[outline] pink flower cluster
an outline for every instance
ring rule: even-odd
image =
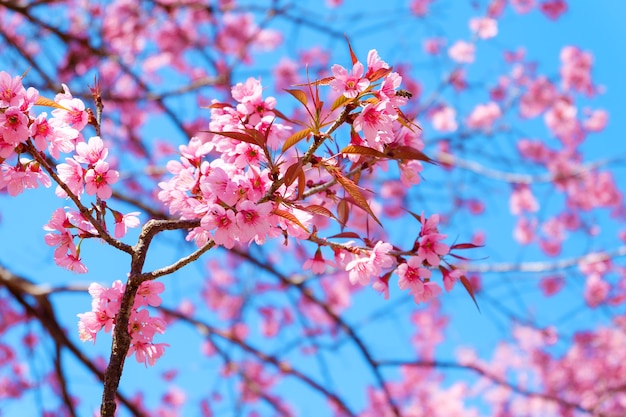
[[[105,160],[108,154],[108,151],[100,137],[96,136],[89,139],[88,143],[80,142],[76,144],[75,155],[71,158],[66,158],[66,163],[62,163],[57,166],[58,174],[61,179],[69,188],[73,194],[79,197],[85,190],[88,195],[95,195],[101,199],[107,199],[111,197],[112,193],[111,185],[118,181],[119,177],[119,173],[115,170],[111,169],[109,165]],[[67,196],[67,192],[58,186],[56,192],[57,196],[62,198]]]
[[[397,271],[399,278],[398,284],[401,290],[409,290],[417,303],[426,302],[434,298],[441,293],[441,289],[436,282],[430,280],[432,273],[430,268],[439,266],[441,262],[441,257],[449,253],[450,248],[441,242],[446,236],[438,232],[439,215],[434,214],[427,219],[422,215],[421,219],[422,227],[418,241],[418,245],[417,256],[410,257],[407,262],[402,263],[398,266]],[[444,274],[444,284],[447,290],[451,289],[455,280],[460,276],[460,270],[455,270],[451,272]]]
[[[48,117],[47,113],[42,113],[35,117],[31,116],[30,111],[40,98],[37,90],[31,87],[25,90],[20,76],[12,77],[2,70],[0,77],[0,190],[6,187],[10,195],[17,195],[25,189],[36,188],[39,182],[48,188],[51,184],[49,177],[41,171],[39,164],[32,160],[22,157],[23,146],[31,137],[37,150],[42,151],[47,149],[52,157],[59,158],[61,152],[68,153],[74,150],[76,142],[82,140],[80,132],[88,123],[88,115],[81,100],[73,98],[67,86],[63,85],[64,92],[56,95],[54,105],[59,107],[52,111],[52,117]],[[14,158],[18,161],[13,164],[6,162]]]
[[[89,222],[78,211],[67,211],[63,208],[59,208],[53,212],[50,222],[43,227],[48,233],[44,237],[45,243],[50,246],[56,246],[54,253],[54,260],[56,264],[69,270],[78,273],[86,273],[88,268],[81,262],[79,245],[74,244],[74,238],[77,237],[81,238],[97,236],[97,232]]]
[[[159,294],[164,291],[164,286],[161,282],[145,281],[140,285],[135,297],[129,322],[128,329],[131,339],[131,345],[127,356],[134,354],[137,362],[152,365],[163,355],[165,348],[169,345],[162,343],[153,343],[154,336],[158,333],[164,333],[166,324],[163,319],[156,317],[151,317],[148,310],[142,307],[157,307],[162,303]],[[80,339],[84,341],[90,340],[95,342],[97,334],[102,328],[106,332],[110,332],[116,324],[116,316],[120,308],[123,295],[126,287],[121,281],[116,280],[110,288],[106,288],[96,283],[92,283],[89,287],[89,292],[92,297],[92,311],[78,315],[79,319],[78,327]]]
[[[363,132],[366,146],[382,151],[385,145],[393,142],[397,135],[394,131],[394,124],[398,117],[396,108],[407,103],[407,98],[397,94],[403,78],[396,72],[391,72],[389,65],[380,58],[376,50],[369,50],[367,60],[367,72],[361,62],[354,63],[351,71],[337,64],[333,65],[331,69],[334,77],[330,84],[331,88],[351,99],[370,93],[374,95],[377,100],[363,104],[353,123],[353,127],[356,132]],[[388,70],[381,83],[380,88],[376,91],[371,91],[371,83],[381,77],[381,71],[384,75],[384,70]]]
[[[225,135],[211,134],[191,138],[189,144],[180,147],[181,161],[170,161],[166,167],[174,176],[168,181],[159,183],[158,198],[168,206],[171,214],[176,214],[185,219],[201,219],[201,226],[193,230],[188,237],[201,246],[211,238],[216,244],[231,248],[237,243],[264,242],[266,238],[281,235],[280,227],[296,237],[303,236],[304,230],[291,222],[273,214],[277,205],[272,201],[257,203],[266,193],[271,185],[265,152],[260,145],[230,138]],[[263,145],[275,149],[285,140],[290,128],[275,121],[274,107],[277,101],[272,97],[263,99],[261,83],[251,77],[244,83],[239,83],[232,88],[232,96],[238,103],[234,107],[214,102],[209,127],[212,132],[239,133],[254,131],[267,139]],[[312,216],[302,211],[285,206],[280,209],[291,212],[305,228],[310,222]],[[282,186],[278,191],[288,198],[294,190]],[[209,162],[207,156],[214,150],[220,156]]]

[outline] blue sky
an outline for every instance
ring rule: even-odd
[[[622,138],[625,127],[623,98],[626,94],[626,85],[623,81],[626,57],[619,52],[626,39],[622,19],[626,14],[626,2],[572,2],[568,12],[555,24],[537,11],[520,17],[509,10],[499,21],[499,34],[494,40],[479,43],[476,63],[468,69],[469,79],[478,84],[491,82],[505,67],[501,52],[525,46],[528,58],[539,62],[538,71],[553,76],[558,74],[560,49],[567,44],[594,52],[594,81],[606,87],[606,93],[590,100],[579,98],[577,102],[608,110],[611,116],[605,132],[591,136],[583,147],[586,161],[626,154],[626,146]],[[608,322],[605,310],[581,315],[583,278],[573,273],[565,291],[558,297],[546,302],[537,297],[538,276],[529,274],[484,275],[485,297],[478,295],[481,313],[477,311],[468,295],[460,287],[442,297],[443,308],[451,315],[446,342],[437,353],[441,359],[450,359],[459,346],[473,346],[488,359],[496,341],[508,336],[508,323],[490,300],[495,298],[522,317],[529,317],[541,325],[564,323],[569,330]],[[348,34],[356,54],[364,60],[369,49],[377,48],[382,58],[391,64],[407,59],[414,64],[412,74],[422,85],[426,97],[439,82],[442,70],[449,69],[447,60],[431,61],[422,51],[421,43],[425,34],[444,35],[451,41],[470,38],[467,19],[480,14],[471,10],[468,2],[438,0],[432,7],[432,14],[425,20],[406,18],[401,11],[407,2],[393,1],[374,7],[356,1],[346,0],[344,6],[333,13],[340,29]],[[53,249],[43,245],[43,227],[55,208],[65,203],[53,196],[53,190],[38,189],[11,199],[0,195],[0,262],[31,278],[54,285],[97,281],[106,284],[126,276],[128,261],[124,256],[95,242],[83,244],[83,256],[90,270],[89,276],[77,276],[57,268],[52,261]],[[199,360],[199,339],[189,327],[175,326],[158,340],[172,345],[156,367],[147,369],[129,359],[121,388],[128,393],[157,379],[164,370],[178,367],[182,374],[175,382],[183,387],[194,386],[189,392],[190,401],[198,399],[217,386],[226,393],[233,388],[216,373],[216,363]],[[520,249],[512,240],[511,232],[515,219],[508,213],[508,189],[506,184],[489,184],[475,188],[473,196],[488,202],[488,213],[478,218],[461,214],[442,230],[452,239],[467,240],[476,229],[486,231],[487,247],[471,253],[478,263],[545,260],[537,250]],[[405,341],[413,330],[407,319],[414,306],[394,287],[391,300],[385,301],[370,288],[360,292],[346,316],[350,323],[368,323],[358,327],[375,353],[396,358],[411,358],[412,351]],[[271,67],[278,58],[289,51],[318,43],[333,50],[332,63],[349,64],[346,42],[302,28],[296,31],[292,23],[278,20],[278,24],[289,35],[286,47],[273,54],[255,56],[257,65],[239,70],[237,82],[258,74],[269,81]],[[338,347],[333,356],[325,354],[328,366],[333,370],[333,383],[356,410],[363,406],[363,392],[352,388],[354,381],[371,380],[372,376],[352,347],[346,344]],[[614,231],[624,227],[599,211],[589,216],[604,226],[603,232],[593,239],[577,234],[568,239],[563,257],[576,257],[588,250],[610,249],[618,244]],[[183,298],[194,297],[203,274],[198,264],[166,278],[165,306],[174,307]],[[88,415],[99,403],[101,387],[76,364],[71,364],[68,375],[72,380],[71,389],[82,397],[81,415]],[[430,212],[449,205],[449,192],[441,196],[433,195],[446,180],[437,167],[427,167],[424,172],[424,189],[415,195]],[[75,330],[76,314],[89,310],[89,295],[65,294],[54,296],[55,305],[74,340],[79,340]],[[159,267],[186,253],[189,246],[180,243],[180,235],[171,234],[164,237],[148,260],[148,267]],[[296,384],[286,381],[278,389],[292,391],[301,416],[322,416],[315,406],[320,399]],[[451,94],[447,98],[468,112],[474,104],[487,101],[485,89],[476,87],[476,93],[459,98]],[[510,151],[511,146],[504,137],[480,139],[488,151]],[[80,346],[89,353],[98,352],[108,355],[110,335],[100,334],[95,347],[87,344]],[[43,364],[43,358],[51,352],[51,345],[45,343],[29,361],[35,376]],[[530,122],[522,127],[538,137],[553,141],[540,123]],[[164,137],[175,135],[170,126],[152,125],[144,134]],[[303,359],[301,365],[323,379],[325,371],[316,360]],[[559,205],[559,199],[539,188],[548,208]],[[618,183],[626,183],[624,166],[614,165]],[[401,239],[404,231],[400,223],[389,232],[392,237]],[[7,416],[22,409],[22,404],[8,404]],[[464,177],[468,189],[480,181],[468,174]],[[251,340],[260,346],[280,347],[257,337]],[[289,107],[289,98],[281,94],[278,105]],[[132,244],[138,235],[132,231],[126,241]],[[17,69],[7,68],[0,57],[0,68],[17,73]],[[435,133],[424,123],[425,137]],[[250,283],[259,277],[250,269]],[[299,4],[313,5],[320,3],[308,1]],[[190,103],[182,103],[181,108],[192,107]],[[520,122],[512,115],[510,123]],[[391,310],[386,316],[378,312]]]

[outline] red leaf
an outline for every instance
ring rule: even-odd
[[[300,222],[296,216],[289,212],[280,209],[276,209],[272,211],[274,214],[294,223],[308,233],[310,233],[310,231]]]
[[[471,249],[483,247],[481,245],[477,245],[470,243],[459,243],[461,244],[456,244],[451,246],[450,248],[451,250],[456,249],[462,250],[465,249]]]
[[[349,98],[342,94],[333,102],[333,103],[331,107],[331,111],[333,111],[342,106],[348,102],[354,100],[350,98]]]
[[[262,147],[262,142],[258,141],[257,137],[253,136],[248,133],[240,132],[232,131],[234,132],[226,132],[204,131],[210,133],[227,137],[233,139],[252,144]]]
[[[357,233],[353,232],[341,232],[341,233],[333,235],[328,237],[329,239],[334,238],[353,238],[360,239],[360,237]]]
[[[337,219],[339,222],[342,228],[345,227],[346,224],[349,218],[349,209],[348,202],[344,199],[343,199],[338,202],[337,207]]]
[[[358,186],[352,181],[344,176],[342,173],[335,169],[328,169],[329,173],[333,176],[349,195],[353,198],[356,205],[357,205],[369,214],[378,224],[382,226],[382,225],[373,212],[369,206],[365,198],[362,194]]]
[[[284,152],[299,142],[303,139],[307,137],[311,134],[311,128],[306,128],[304,129],[294,133],[287,139],[283,145],[282,150],[282,152]]]
[[[348,35],[345,35],[348,45],[351,57],[352,63],[353,65],[357,63],[358,61],[358,59],[355,54],[352,48],[349,40],[347,36]]]
[[[380,68],[377,70],[369,76],[369,81],[373,82],[386,76],[392,71],[392,68]]]
[[[389,156],[375,149],[363,146],[357,145],[349,145],[340,151],[343,153],[352,154],[357,154],[382,158],[389,158]]]
[[[298,179],[299,172],[303,171],[302,170],[302,165],[300,161],[298,161],[287,168],[284,175],[284,184],[287,188],[288,187],[294,182],[297,177]]]
[[[471,297],[475,304],[480,313],[480,309],[476,300],[475,296],[474,291],[469,280],[465,277],[465,275],[460,276],[460,280],[466,290]]]
[[[296,89],[285,89],[284,91],[288,92],[290,94],[306,107],[308,102],[308,99],[306,95],[302,90]]]
[[[302,206],[298,206],[299,209],[315,214],[321,215],[323,216],[332,218],[337,219],[330,210],[323,206],[319,205],[311,205],[304,207]]]
[[[388,149],[387,153],[389,157],[398,160],[418,160],[426,162],[437,165],[437,162],[427,156],[422,152],[412,147],[408,146],[396,146]]]
[[[37,105],[54,108],[70,111],[70,110],[63,106],[50,99],[46,98],[42,96],[39,96],[34,104]]]

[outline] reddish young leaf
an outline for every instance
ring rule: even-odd
[[[397,147],[390,148],[388,152],[389,157],[398,160],[418,160],[437,165],[438,163],[424,154],[424,153],[412,147],[408,146],[395,146]]]
[[[337,220],[337,218],[330,210],[323,206],[319,205],[310,205],[305,207],[303,206],[298,206],[297,208],[301,209],[301,210],[309,212],[313,214],[316,214],[332,218]]]
[[[333,103],[331,107],[331,111],[333,111],[340,107],[341,107],[353,99],[349,98],[342,94],[333,102]]]
[[[201,108],[209,108],[207,109],[218,108],[220,109],[225,108],[230,108],[234,107],[230,104],[228,103],[224,103],[218,102],[217,103],[213,103],[207,106],[201,106]]]
[[[358,61],[358,59],[355,54],[352,48],[348,37],[346,36],[348,35],[344,35],[348,44],[348,46],[352,62],[353,65],[357,63]]]
[[[284,91],[288,92],[290,94],[306,107],[308,103],[308,99],[305,92],[301,90],[297,89],[285,89]]]
[[[257,135],[252,135],[248,133],[232,131],[233,132],[224,132],[208,131],[204,131],[206,132],[227,137],[233,139],[263,147],[262,135],[260,141]]]
[[[349,207],[348,202],[344,199],[343,199],[338,202],[337,207],[337,220],[338,220],[340,224],[342,229],[344,228],[349,218]]]
[[[310,135],[312,131],[311,128],[305,128],[305,129],[298,131],[294,133],[287,139],[283,145],[282,150],[282,152],[284,152],[302,140]]]
[[[390,73],[392,72],[392,68],[380,68],[374,72],[369,76],[369,81],[374,82],[386,76]]]
[[[381,158],[389,158],[389,156],[375,149],[363,146],[357,145],[349,145],[342,149],[340,153],[353,154],[357,154],[376,157]]]
[[[461,243],[459,244],[455,244],[450,247],[450,250],[457,249],[461,250],[466,249],[471,249],[483,247],[481,245],[477,245],[470,243]]]
[[[354,232],[341,232],[341,233],[330,236],[328,237],[333,239],[336,238],[353,238],[360,239],[360,235]]]
[[[333,176],[344,189],[353,199],[356,205],[357,205],[369,214],[378,224],[382,226],[382,225],[373,212],[370,207],[365,198],[362,194],[358,186],[352,181],[344,176],[342,173],[335,169],[328,169],[329,173]]]
[[[479,312],[480,312],[480,310],[479,306],[475,297],[474,291],[469,280],[465,277],[465,275],[460,276],[460,280],[466,290],[471,297],[475,304]]]
[[[300,222],[296,216],[289,212],[280,209],[276,209],[272,211],[275,215],[279,216],[289,221],[290,221],[298,226],[308,233],[310,233],[310,231]]]
[[[298,178],[299,173],[302,171],[302,165],[300,161],[298,161],[287,168],[284,175],[284,184],[287,188],[288,187],[294,182],[296,178]]]
[[[37,105],[65,110],[68,111],[70,110],[50,99],[46,98],[42,96],[39,96],[34,104]]]

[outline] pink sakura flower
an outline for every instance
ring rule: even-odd
[[[407,98],[396,94],[402,82],[402,77],[396,72],[390,73],[384,78],[380,88],[379,93],[382,101],[388,100],[391,105],[397,107],[399,107],[406,104],[408,100]],[[397,116],[396,112],[392,106],[390,114],[394,119],[398,117]]]
[[[139,218],[140,212],[133,212],[125,214],[116,211],[112,211],[114,216],[115,222],[114,236],[118,239],[124,237],[127,232],[127,228],[137,228],[140,224]]]
[[[448,293],[452,289],[457,281],[464,275],[464,271],[459,269],[455,269],[451,270],[443,269],[443,280],[445,289]]]
[[[446,237],[445,235],[432,233],[421,237],[418,250],[418,255],[428,262],[429,265],[434,266],[438,266],[440,262],[440,258],[449,252],[449,246],[439,241]]]
[[[511,213],[515,215],[519,215],[523,212],[535,212],[539,209],[539,205],[536,199],[535,199],[529,186],[525,184],[520,184],[515,187],[511,195],[509,203]]]
[[[439,55],[445,45],[445,38],[434,37],[436,38],[429,38],[424,40],[423,44],[423,48],[425,52],[431,55]]]
[[[127,356],[131,356],[134,352],[136,361],[139,363],[143,363],[147,366],[154,366],[157,360],[164,354],[165,350],[169,345],[164,343],[156,343],[136,342],[131,345]]]
[[[70,158],[66,158],[66,163],[57,164],[57,173],[60,178],[67,186],[74,195],[78,197],[84,192],[84,181],[83,177],[84,173],[83,167],[76,161]],[[61,198],[67,197],[67,193],[58,185],[55,194]]]
[[[85,173],[85,190],[87,194],[96,196],[101,199],[107,199],[111,197],[112,193],[112,189],[109,185],[116,183],[119,177],[119,173],[115,170],[109,169],[109,163],[99,160],[94,166]]]
[[[377,50],[373,49],[368,52],[367,61],[367,72],[365,77],[369,79],[374,73],[380,69],[388,69],[389,65],[384,61],[380,57]]]
[[[513,232],[513,236],[516,241],[521,244],[526,245],[532,242],[534,238],[535,234],[535,230],[537,225],[536,219],[530,220],[525,217],[520,217],[517,222],[515,228]]]
[[[423,267],[423,259],[419,256],[412,256],[406,263],[402,263],[398,266],[397,271],[398,277],[399,275],[398,285],[401,290],[405,290],[407,289],[413,294],[421,294],[424,289],[424,284],[423,280],[431,278],[432,272],[428,269]]]
[[[560,276],[551,276],[542,278],[539,284],[543,294],[547,297],[553,296],[559,292],[563,288],[565,284],[565,280]]]
[[[345,269],[349,274],[349,279],[352,285],[356,285],[358,283],[363,286],[367,285],[374,276],[378,275],[378,269],[373,262],[371,256],[355,258],[346,265]]]
[[[71,254],[71,253],[61,257],[55,257],[54,259],[56,264],[73,272],[78,273],[84,273],[88,272],[87,268],[81,261],[80,257],[76,254]]]
[[[594,94],[595,89],[592,83],[591,73],[593,61],[593,56],[590,52],[585,52],[574,46],[566,46],[561,50],[560,57],[562,63],[560,73],[564,90],[571,90],[576,91],[590,95]]]
[[[471,18],[469,24],[470,30],[478,35],[479,38],[483,39],[487,39],[492,38],[496,36],[498,32],[497,21],[489,17],[483,17],[481,18]]]
[[[331,88],[341,93],[348,98],[355,98],[369,87],[370,83],[368,79],[363,77],[364,73],[364,68],[362,63],[358,62],[353,65],[352,69],[349,73],[346,68],[338,64],[334,64],[331,68],[334,78],[330,83]]]
[[[372,249],[370,256],[372,263],[376,266],[377,270],[377,275],[381,273],[381,268],[388,268],[394,264],[395,258],[388,253],[393,250],[393,246],[389,243],[380,241],[378,241]]]
[[[35,118],[29,128],[29,134],[34,139],[37,149],[44,151],[47,146],[52,158],[59,159],[60,152],[67,153],[74,151],[74,139],[78,136],[79,132],[69,126],[64,124],[59,119],[47,119],[47,113],[43,112]]]
[[[608,121],[608,113],[604,110],[596,110],[588,112],[588,118],[583,122],[583,126],[586,131],[591,132],[598,132],[602,131],[605,127]]]
[[[255,238],[258,242],[264,240],[271,227],[270,220],[270,215],[273,207],[272,203],[268,202],[259,204],[249,200],[245,200],[237,203],[237,213],[235,218],[239,231],[238,238],[240,242],[248,242]]]
[[[0,173],[0,190],[6,187],[10,196],[15,196],[21,193],[26,189],[32,189],[37,188],[40,183],[46,187],[51,187],[51,179],[43,172],[42,172],[38,163],[33,161],[22,158],[15,166],[2,165]]]
[[[435,0],[411,0],[409,7],[412,13],[419,17],[423,17],[427,15],[429,10],[429,8],[430,4]]]
[[[443,132],[452,132],[456,131],[458,126],[456,120],[456,112],[454,108],[448,106],[444,106],[434,111],[431,115],[431,121],[434,129]]]
[[[283,57],[276,65],[273,70],[273,74],[276,81],[275,88],[278,90],[288,89],[292,86],[301,82],[300,77],[298,72],[299,68],[298,63],[288,58]]]
[[[607,298],[610,290],[610,284],[601,278],[601,276],[597,274],[592,274],[587,277],[584,294],[585,300],[589,306],[593,308],[598,306],[604,302]]]
[[[158,295],[164,291],[164,285],[162,282],[154,281],[143,281],[137,291],[135,299],[134,308],[138,308],[142,306],[147,306],[149,305],[155,307],[159,306],[161,303],[161,297]]]
[[[249,103],[256,104],[262,102],[262,86],[259,80],[252,77],[250,77],[243,83],[238,83],[231,88],[231,94],[234,99],[240,103],[245,104]]]
[[[59,94],[55,97],[55,101],[66,109],[56,109],[51,112],[53,117],[61,120],[75,129],[80,131],[87,125],[89,117],[87,112],[86,112],[84,103],[79,99],[73,98],[67,86],[62,84],[64,92]]]
[[[95,136],[89,139],[87,143],[83,142],[76,143],[76,154],[74,158],[77,162],[91,165],[95,165],[99,161],[105,160],[108,155],[108,149],[105,147],[101,137]]]
[[[386,277],[381,278],[381,277],[376,278],[372,284],[372,288],[382,294],[383,294],[385,300],[389,299],[389,278],[386,274]]]
[[[424,282],[423,289],[422,293],[414,293],[414,299],[416,303],[427,302],[437,297],[442,291],[438,284],[432,281]]]
[[[17,107],[13,106],[8,108],[4,112],[0,112],[0,137],[3,137],[4,141],[12,145],[16,145],[23,142],[26,142],[29,136],[28,121],[29,123],[28,117]]]
[[[23,100],[26,92],[22,84],[22,78],[19,76],[11,77],[6,71],[0,71],[0,108],[3,108],[15,106],[19,106]]]
[[[306,260],[301,268],[305,269],[310,269],[313,273],[318,275],[323,274],[326,270],[326,265],[331,264],[330,262],[325,260],[322,255],[320,247],[318,248],[315,253],[314,257]]]
[[[384,145],[393,141],[393,122],[397,117],[394,110],[391,107],[389,101],[380,101],[376,104],[370,103],[366,104],[353,122],[354,130],[358,132],[363,131],[366,140],[371,148],[382,150]]]
[[[550,0],[544,2],[540,5],[540,9],[542,13],[543,13],[549,18],[553,20],[557,20],[560,16],[566,12],[568,8],[567,3],[563,0]]]
[[[68,219],[66,211],[62,208],[57,208],[53,213],[49,222],[43,226],[43,230],[50,232],[59,232],[57,233],[47,233],[44,237],[45,243],[50,246],[59,246],[66,252],[70,250],[75,253],[75,247],[74,247],[72,234],[69,232],[69,228],[74,227]]]
[[[531,82],[526,93],[523,94],[520,100],[520,113],[523,117],[530,118],[535,117],[539,115],[552,105],[558,95],[557,87],[545,76],[540,76]]]
[[[473,63],[475,58],[475,45],[471,43],[464,41],[459,40],[452,45],[448,50],[448,54],[450,58],[454,61],[458,63]]]
[[[88,341],[92,341],[95,343],[97,334],[103,327],[103,320],[105,316],[92,311],[93,312],[82,313],[77,315],[79,319],[78,327],[79,337],[82,342]]]
[[[520,14],[524,14],[530,12],[535,6],[535,0],[511,0],[511,3],[516,12]]]
[[[479,129],[487,131],[491,131],[495,121],[501,117],[502,113],[498,104],[494,102],[490,102],[486,104],[480,104],[475,107],[467,120],[468,127],[474,129]]]
[[[213,239],[216,244],[221,245],[228,249],[232,248],[235,243],[235,236],[239,234],[239,229],[235,220],[235,213],[231,210],[227,210],[220,205],[214,204],[201,220],[201,226],[209,231],[214,230],[213,235]]]
[[[401,176],[400,178],[402,183],[405,187],[409,187],[413,185],[419,184],[421,180],[420,174],[423,169],[421,162],[416,160],[411,160],[406,163],[399,164]]]

